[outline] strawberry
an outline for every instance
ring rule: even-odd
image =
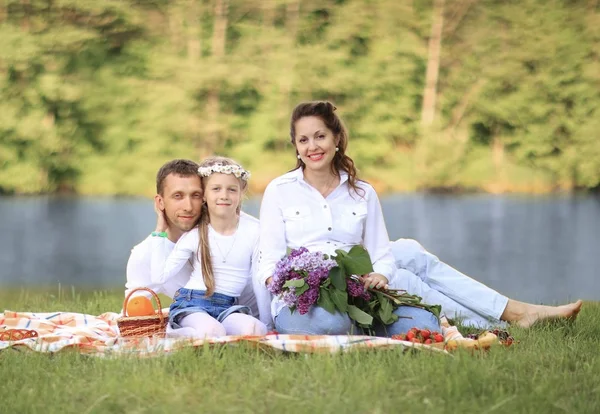
[[[444,342],[444,339],[442,335],[438,333],[438,334],[435,335],[434,338],[436,342]]]
[[[414,333],[411,329],[406,335],[406,340],[410,341],[415,338],[415,331]]]
[[[427,344],[431,344],[432,342],[433,341],[429,338],[425,340],[424,343]]]
[[[422,343],[421,340],[415,337],[415,338],[412,339],[411,342],[416,343]]]
[[[421,336],[426,340],[430,337],[430,331],[426,329],[424,329],[420,331]]]

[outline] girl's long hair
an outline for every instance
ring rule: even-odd
[[[298,120],[304,117],[315,116],[321,119],[325,125],[334,135],[338,140],[337,146],[338,150],[335,154],[331,164],[331,171],[335,176],[339,176],[339,170],[345,171],[348,175],[348,184],[351,190],[361,197],[364,196],[364,190],[357,185],[357,181],[361,181],[357,175],[357,170],[352,159],[346,155],[348,143],[348,133],[341,119],[335,112],[336,108],[331,102],[325,101],[311,101],[298,104],[293,110],[290,123],[290,135],[292,144],[296,147],[296,129],[295,125]],[[304,162],[298,158],[295,169],[304,168]],[[296,154],[298,155],[297,149]]]
[[[210,216],[207,204],[202,203],[201,218],[198,227],[199,235],[198,258],[201,264],[202,275],[206,290],[205,296],[209,297],[213,295],[215,288],[215,283],[208,232],[208,226],[210,223]],[[208,167],[216,165],[230,165],[241,166],[236,162],[229,158],[218,156],[212,156],[200,163],[200,167]],[[247,181],[239,179],[242,196],[247,188]],[[201,177],[201,183],[203,194],[206,190],[206,184],[209,177]],[[236,211],[239,217],[242,202],[240,196],[240,202]]]

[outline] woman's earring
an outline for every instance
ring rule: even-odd
[[[297,155],[297,159],[300,160],[301,158],[301,157],[298,153]]]
[[[335,150],[337,153],[339,151],[339,147],[336,147]]]

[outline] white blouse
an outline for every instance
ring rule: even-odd
[[[256,276],[259,283],[265,284],[267,279],[272,276],[277,262],[286,254],[287,248],[305,247],[310,251],[320,251],[327,254],[334,254],[336,249],[348,250],[355,245],[362,245],[369,252],[373,265],[374,271],[383,275],[391,281],[395,271],[394,263],[383,215],[378,197],[372,186],[364,182],[358,182],[357,186],[364,191],[364,195],[349,191],[348,175],[340,170],[340,183],[336,189],[325,198],[318,191],[304,180],[302,169],[297,169],[275,179],[267,186],[262,199],[260,213],[259,265]],[[273,316],[277,315],[280,305],[273,308]]]
[[[146,287],[151,289],[157,293],[162,293],[172,298],[177,290],[185,285],[189,280],[190,275],[192,271],[191,264],[187,264],[176,274],[163,284],[157,283],[152,283],[151,276],[151,269],[153,260],[161,262],[160,267],[164,267],[164,261],[176,245],[167,238],[148,236],[145,240],[133,248],[127,264],[127,279],[125,295],[128,295],[132,289],[140,287]],[[137,291],[135,295],[141,294],[150,297],[150,293],[143,291]],[[159,240],[159,245],[154,244]]]
[[[251,278],[253,266],[256,262],[259,230],[258,219],[242,212],[240,219],[239,226],[234,235],[225,236],[218,233],[209,226],[209,241],[213,268],[215,279],[215,292],[238,298]],[[202,274],[201,264],[198,257],[199,235],[197,227],[183,234],[162,266],[160,258],[152,266],[152,283],[165,283],[177,274],[190,261],[193,269],[189,280],[185,287],[189,289],[206,290]],[[154,238],[156,244],[161,243],[163,238]]]

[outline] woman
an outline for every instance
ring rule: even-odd
[[[325,102],[312,102],[298,105],[292,114],[291,135],[298,159],[296,169],[276,179],[268,185],[263,196],[260,215],[260,254],[258,275],[259,283],[268,283],[278,260],[285,255],[287,248],[305,247],[310,250],[333,254],[336,249],[348,250],[354,245],[362,245],[369,251],[375,272],[361,277],[365,286],[381,288],[387,286],[396,271],[388,236],[378,198],[372,186],[358,179],[354,163],[345,153],[348,142],[347,134],[331,103]],[[340,313],[332,314],[314,305],[308,314],[292,313],[277,297],[271,306],[277,332],[284,333],[326,334],[345,334],[353,331],[353,326],[348,316]],[[439,329],[437,318],[429,312],[414,308],[401,309],[395,311],[411,318],[409,325],[422,328]],[[393,326],[389,326],[388,334],[400,333]],[[400,319],[399,324],[404,325],[406,319]]]
[[[403,265],[412,261],[400,252],[395,252],[396,264],[391,252],[386,228],[377,195],[370,185],[358,179],[353,161],[345,154],[348,143],[347,133],[332,104],[328,102],[309,102],[298,105],[293,111],[290,130],[291,140],[296,150],[297,164],[295,169],[271,182],[264,193],[260,216],[260,257],[258,274],[258,283],[268,283],[278,260],[285,255],[287,248],[303,247],[332,254],[336,249],[349,249],[352,245],[361,244],[368,248],[375,272],[362,278],[366,285],[381,287],[391,282],[395,288],[403,288],[424,298],[427,303],[441,304],[444,313],[452,317],[461,316],[482,326],[502,320],[527,327],[540,320],[575,317],[581,308],[581,301],[567,305],[555,307],[528,304],[512,300],[475,281],[440,262],[432,255],[418,254],[414,257],[428,258],[421,264]],[[347,315],[331,314],[316,306],[306,315],[291,314],[281,301],[274,300],[271,311],[279,332],[330,333],[346,333],[353,328]],[[387,331],[392,334],[404,330],[411,325],[429,328],[437,323],[432,314],[413,308],[399,308],[396,313],[411,312],[412,319],[401,319]],[[423,282],[430,278],[436,289]]]

